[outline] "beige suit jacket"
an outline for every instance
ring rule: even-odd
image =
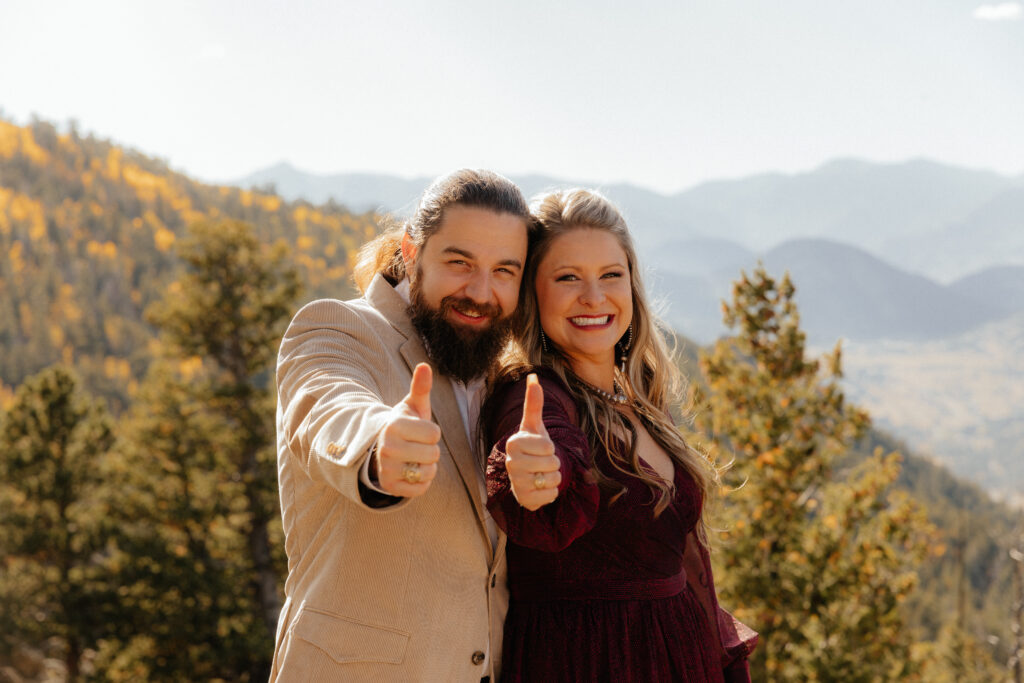
[[[474,449],[470,446],[450,381],[435,375],[431,393],[433,417],[442,430],[439,472],[425,495],[382,508],[371,508],[360,498],[358,475],[391,407],[407,395],[414,366],[428,358],[398,293],[378,274],[362,300],[316,300],[298,312],[286,332],[279,352],[277,429],[279,484],[289,570],[275,648],[271,681],[476,681],[499,670],[502,627],[508,603],[503,533],[494,549],[487,532],[480,482],[483,475]]]

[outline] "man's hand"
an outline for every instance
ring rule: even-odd
[[[432,381],[432,372],[430,366],[421,362],[414,370],[408,395],[392,408],[390,415],[376,442],[374,466],[380,488],[393,496],[414,497],[425,493],[436,475],[441,433],[439,426],[431,421],[430,392]]]
[[[560,461],[556,455],[554,446],[543,423],[543,390],[534,373],[528,376],[523,408],[523,414],[519,431],[508,439],[506,446],[506,466],[513,494],[521,506],[531,511],[535,510],[554,501],[558,494],[557,488],[561,480]]]

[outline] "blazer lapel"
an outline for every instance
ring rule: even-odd
[[[431,392],[431,403],[433,418],[441,426],[443,440],[455,464],[472,503],[489,547],[490,538],[486,528],[485,513],[481,492],[482,468],[476,464],[475,449],[468,441],[465,428],[451,382],[447,377],[435,376]],[[367,289],[365,297],[370,304],[383,315],[407,339],[399,349],[411,372],[419,362],[429,362],[422,342],[407,314],[407,304],[388,282],[378,273]]]
[[[442,376],[435,376],[431,391],[431,404],[433,419],[441,426],[442,437],[470,496],[479,521],[485,525],[484,509],[481,494],[481,468],[477,466],[474,456],[474,450],[468,441],[460,410],[449,378]],[[422,344],[418,337],[412,337],[403,344],[400,351],[411,371],[419,362],[429,362]]]

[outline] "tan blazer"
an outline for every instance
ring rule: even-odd
[[[508,602],[504,553],[505,536],[500,534],[497,548],[491,548],[480,491],[481,468],[467,438],[451,382],[435,374],[431,395],[432,415],[442,430],[440,470],[426,494],[388,507],[373,509],[360,499],[358,473],[382,426],[386,413],[408,393],[412,369],[427,356],[399,294],[378,274],[362,300],[316,300],[298,312],[286,332],[279,352],[277,425],[279,482],[289,572],[285,587],[286,599],[279,621],[271,681],[477,681],[499,670],[502,627]]]

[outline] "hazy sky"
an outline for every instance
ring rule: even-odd
[[[444,0],[388,2],[73,1],[0,0],[0,106],[5,117],[24,124],[32,113],[60,122],[75,118],[81,128],[135,147],[205,180],[230,179],[283,160],[314,172],[373,171],[406,175],[433,175],[458,166],[483,166],[509,174],[535,172],[594,182],[629,181],[669,192],[706,180],[771,170],[801,171],[842,155],[889,162],[917,157],[1010,173],[1024,172],[1024,9],[1021,2],[962,0],[737,0],[452,2]]]

